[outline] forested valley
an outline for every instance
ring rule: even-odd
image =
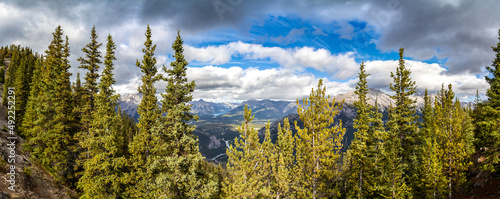
[[[19,175],[30,175],[30,167],[41,167],[58,183],[73,191],[68,197],[91,198],[479,198],[500,198],[500,29],[498,44],[492,44],[496,57],[486,69],[490,74],[484,78],[490,86],[486,93],[487,99],[480,99],[479,94],[472,105],[464,107],[456,96],[450,83],[443,82],[441,90],[433,96],[424,88],[418,88],[405,64],[403,47],[399,51],[399,66],[390,75],[393,104],[389,108],[386,123],[377,104],[368,103],[368,76],[364,63],[360,63],[356,90],[357,100],[354,104],[357,111],[353,122],[354,138],[348,147],[343,140],[346,131],[341,121],[334,121],[334,117],[343,109],[343,101],[332,101],[321,79],[307,98],[297,100],[297,113],[303,125],[291,127],[287,119],[279,126],[276,139],[271,139],[269,121],[264,136],[260,138],[252,123],[254,116],[250,108],[245,107],[243,116],[244,120],[238,128],[239,135],[226,150],[228,158],[227,164],[220,164],[206,160],[199,151],[198,138],[192,134],[196,127],[189,121],[196,121],[199,117],[191,111],[192,94],[196,87],[195,82],[187,79],[188,63],[184,57],[183,41],[179,30],[172,48],[174,52],[170,66],[159,67],[155,55],[156,47],[149,24],[146,29],[142,58],[137,58],[136,66],[142,71],[141,84],[137,90],[143,96],[137,110],[138,122],[122,110],[118,103],[120,96],[113,88],[116,82],[114,75],[116,46],[111,35],[106,35],[104,44],[94,26],[91,30],[89,43],[81,49],[84,56],[77,59],[86,74],[76,74],[76,82],[70,82],[71,72],[69,40],[59,25],[52,34],[52,42],[43,53],[35,52],[29,47],[11,45],[0,48],[0,82],[3,86],[2,105],[12,111],[9,96],[15,95],[15,112],[2,131],[15,133],[24,139],[22,148],[34,166],[17,169]],[[419,110],[411,96],[417,93],[417,89],[425,90],[425,105]],[[11,163],[3,153],[0,162],[0,173],[9,173]],[[155,86],[159,81],[167,85],[159,98]],[[480,179],[488,182],[478,185]]]

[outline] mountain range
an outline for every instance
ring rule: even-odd
[[[200,116],[199,121],[192,121],[192,124],[197,126],[193,134],[198,136],[200,151],[207,159],[218,162],[224,162],[226,159],[225,152],[227,147],[239,134],[237,128],[243,120],[243,111],[246,104],[252,111],[252,113],[255,117],[253,123],[255,129],[259,131],[259,136],[263,138],[265,130],[265,125],[269,120],[272,140],[276,140],[278,125],[282,125],[285,117],[289,118],[291,130],[295,132],[294,122],[297,121],[298,126],[302,127],[302,123],[297,114],[297,110],[298,106],[296,101],[256,100],[248,100],[238,104],[234,103],[223,103],[211,102],[200,100],[190,102],[192,105],[192,112]],[[344,139],[344,148],[346,149],[354,137],[353,120],[356,115],[356,109],[352,104],[357,100],[357,96],[354,91],[340,94],[328,100],[338,102],[344,101],[343,108],[339,114],[335,116],[334,120],[336,124],[341,120],[346,132]],[[390,106],[394,104],[394,100],[387,94],[377,89],[370,89],[367,96],[369,104],[374,105],[376,100],[381,113],[382,112],[384,121],[387,120],[387,111]],[[136,119],[138,119],[137,108],[142,96],[135,94],[122,95],[120,102],[121,109]],[[420,109],[424,104],[424,99],[422,94],[417,94],[411,97],[416,100],[417,114],[420,114]],[[464,107],[470,103],[462,103]]]

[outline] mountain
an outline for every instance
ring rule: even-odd
[[[142,94],[138,93],[140,94],[127,94],[121,95],[121,98],[118,103],[121,108],[122,111],[124,111],[130,116],[138,120],[139,116],[137,112],[138,105],[139,105],[142,99]]]
[[[192,106],[191,109],[193,113],[200,115],[215,115],[215,116],[223,114],[228,112],[238,106],[237,104],[227,103],[217,103],[204,101],[203,99],[199,99],[201,100],[189,102]]]
[[[199,99],[201,100],[189,102],[193,105],[192,108],[192,112],[201,116],[204,115],[218,115],[223,114],[229,111],[238,106],[237,104],[227,103],[216,103],[204,101],[203,99]],[[140,104],[142,98],[142,94],[138,93],[139,94],[127,94],[121,95],[121,98],[118,102],[122,110],[129,114],[132,117],[138,120],[139,116],[137,112],[138,105]],[[159,102],[159,106],[161,106],[160,104]]]
[[[394,105],[395,101],[387,94],[377,89],[370,88],[368,92],[367,99],[368,97],[368,104],[374,105],[376,100],[377,100],[379,107],[384,110],[387,110],[391,104]],[[358,98],[357,94],[355,94],[353,90],[351,92],[340,94],[330,99],[330,103],[334,98],[336,102],[341,102],[339,101],[345,100],[345,104],[350,104],[352,105]],[[424,95],[422,94],[417,94],[413,96],[410,96],[411,99],[417,100],[416,105],[417,105],[417,109],[419,112],[420,108],[424,106]]]
[[[346,129],[343,141],[344,146],[343,150],[345,151],[351,142],[354,137],[353,120],[356,116],[357,109],[351,104],[343,104],[342,110],[335,116],[334,121],[334,125],[338,125],[341,120],[342,122],[342,127]],[[270,129],[271,139],[273,143],[277,139],[278,127],[279,126],[283,127],[284,119],[288,118],[290,126],[290,129],[294,135],[297,131],[295,125],[296,121],[298,126],[303,129],[303,123],[300,119],[298,114],[293,113],[275,121],[270,124]],[[259,129],[259,137],[262,141],[264,139],[265,131],[265,127]],[[383,112],[383,115],[387,116],[387,112]]]
[[[243,110],[245,105],[252,109],[252,113],[255,117],[252,125],[259,130],[259,137],[263,138],[267,121],[271,121],[271,137],[273,141],[277,138],[277,126],[283,123],[285,117],[289,118],[291,129],[295,133],[295,120],[299,126],[303,126],[302,122],[298,119],[297,110],[298,106],[295,101],[278,101],[265,99],[263,100],[248,100],[239,104],[219,103],[209,102],[201,100],[191,102],[193,112],[199,115],[200,119],[191,123],[197,127],[193,134],[198,136],[200,151],[207,159],[218,162],[224,162],[227,157],[225,154],[226,148],[239,134],[237,129],[243,120]],[[342,100],[345,102],[341,111],[334,119],[337,125],[341,119],[344,128],[346,128],[346,133],[344,137],[344,150],[349,146],[351,141],[354,137],[353,120],[356,115],[356,109],[352,104],[357,100],[357,96],[354,91],[346,93],[340,94],[329,100],[332,102],[334,98],[337,103]],[[384,122],[387,120],[387,113],[388,107],[395,102],[388,94],[376,89],[369,89],[367,97],[369,98],[368,103],[373,105],[376,99],[383,115]],[[123,95],[119,103],[123,110],[128,113],[133,117],[137,119],[137,107],[141,99],[140,95],[134,94]],[[423,95],[417,94],[411,97],[417,100],[417,114],[420,114],[420,107],[423,107],[424,102]]]
[[[276,101],[266,99],[262,100],[251,100],[245,101],[224,115],[222,116],[229,117],[233,117],[243,119],[243,114],[245,105],[248,105],[249,108],[252,109],[252,112],[255,116],[254,120],[259,121],[267,122],[267,120],[273,121],[277,119],[281,118],[291,113],[296,113],[297,107],[296,102],[286,101]]]

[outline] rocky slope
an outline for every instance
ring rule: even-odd
[[[9,134],[4,126],[8,126],[8,121],[6,120],[7,110],[3,105],[0,105],[0,177],[0,199],[19,198],[41,199],[62,198],[78,198],[76,191],[58,183],[54,179],[47,171],[39,166],[30,158],[30,154],[27,152],[23,152],[22,145],[24,141],[17,133],[13,136]],[[3,92],[1,91],[4,86],[0,84],[0,99]],[[16,177],[12,180],[10,180],[12,175]],[[17,139],[9,139],[9,137],[13,137]],[[13,188],[14,191],[10,190],[9,187]],[[8,173],[16,173],[13,175]]]

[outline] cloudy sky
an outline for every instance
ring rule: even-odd
[[[452,84],[457,95],[465,100],[473,99],[477,88],[482,95],[489,86],[484,80],[486,73],[484,66],[490,65],[494,55],[490,47],[498,42],[498,30],[500,26],[500,3],[496,0],[475,1],[457,0],[381,0],[376,2],[353,0],[338,1],[318,0],[189,0],[182,1],[166,0],[123,1],[119,0],[102,1],[36,0],[28,1],[0,0],[0,45],[16,44],[30,47],[42,53],[50,43],[54,29],[60,24],[69,39],[71,49],[72,73],[82,72],[76,59],[82,55],[81,48],[89,42],[90,30],[94,24],[103,44],[108,33],[112,35],[117,45],[116,77],[117,81],[116,89],[122,94],[136,93],[140,80],[141,72],[135,65],[136,59],[142,59],[142,49],[145,38],[144,34],[147,24],[151,25],[159,69],[164,63],[167,67],[172,58],[171,45],[179,28],[184,41],[185,55],[189,63],[188,77],[197,83],[194,98],[215,101],[237,101],[249,99],[278,99],[291,100],[307,96],[320,77],[326,82],[327,91],[331,96],[354,90],[359,64],[364,61],[369,74],[368,85],[389,93],[390,73],[396,69],[399,48],[404,46],[406,63],[421,92],[426,88],[433,92],[441,88],[441,84]],[[164,82],[156,85],[160,92],[164,90]]]

